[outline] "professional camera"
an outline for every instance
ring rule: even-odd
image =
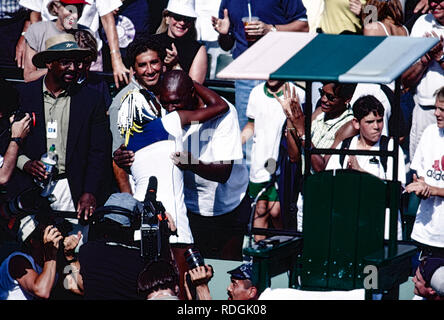
[[[201,266],[205,266],[205,264],[204,260],[197,247],[191,247],[184,252],[184,256],[188,265],[189,270],[191,270],[197,267]],[[197,294],[196,289],[193,283],[189,274],[187,274],[186,277],[187,284],[191,295],[193,300],[196,300]]]
[[[144,201],[137,206],[136,207],[136,228],[139,227],[141,236],[140,251],[142,257],[148,261],[157,260],[161,258],[166,260],[170,260],[169,236],[172,234],[168,227],[167,218],[165,214],[165,209],[162,203],[156,200],[157,184],[157,177],[150,177],[148,186]]]
[[[14,115],[13,122],[17,122],[21,120],[25,117],[26,113],[21,110],[17,110],[13,112],[12,113],[13,117]],[[35,120],[36,122],[35,113],[33,112],[30,114],[31,118],[31,123],[30,121],[31,126],[29,127],[35,127]]]
[[[65,237],[72,229],[72,225],[62,217],[58,217],[53,211],[50,206],[50,202],[47,198],[40,195],[41,191],[41,188],[36,186],[23,191],[15,197],[5,202],[0,205],[0,227],[3,240],[15,240],[20,226],[20,222],[25,216],[34,215],[37,221],[44,224],[53,224]]]
[[[192,248],[187,249],[184,255],[185,258],[189,268],[191,270],[199,266],[204,266],[205,264],[204,260],[200,252],[196,247],[192,247]]]

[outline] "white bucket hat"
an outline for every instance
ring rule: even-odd
[[[197,15],[195,11],[195,0],[170,0],[166,9],[166,10],[170,12],[188,17],[195,18],[197,18]]]

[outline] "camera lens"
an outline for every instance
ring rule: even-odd
[[[197,248],[193,247],[186,250],[186,252],[184,254],[185,258],[190,270],[195,268],[199,266],[204,266],[204,260],[199,251]]]

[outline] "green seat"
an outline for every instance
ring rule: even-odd
[[[207,54],[207,66],[206,79],[210,79],[211,73],[212,57],[212,55],[208,53]]]
[[[349,170],[337,170],[320,172],[306,178],[304,185],[304,206],[303,235],[304,243],[301,261],[300,288],[307,290],[348,290],[364,288],[370,293],[392,290],[396,291],[400,284],[408,280],[410,272],[410,260],[417,250],[415,246],[396,243],[397,229],[397,214],[399,206],[399,196],[400,182],[385,181],[367,173]],[[384,241],[384,229],[386,208],[391,208],[390,237],[388,243]],[[377,283],[369,282],[370,286],[365,287],[365,278],[376,270]]]
[[[261,293],[262,292],[271,285],[271,279],[275,276],[289,271],[289,287],[295,288],[297,284],[298,269],[297,265],[302,249],[302,240],[300,237],[280,236],[275,236],[265,240],[263,246],[255,244],[242,250],[245,255],[252,257],[253,263],[252,281]]]
[[[216,69],[215,74],[217,79],[217,74],[229,64],[233,61],[232,55],[230,54],[219,54],[217,60]]]
[[[413,227],[416,217],[417,212],[421,199],[414,193],[407,194],[406,192],[403,199],[405,203],[402,214],[403,230],[403,239],[407,240],[411,240],[410,236],[413,229]]]

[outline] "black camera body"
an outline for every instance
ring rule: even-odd
[[[25,116],[27,114],[21,110],[17,110],[12,113],[14,117],[13,120],[15,122],[21,121]]]
[[[19,110],[19,109],[13,112],[12,111],[13,118],[13,122],[17,122],[22,120],[26,115],[25,111]],[[33,111],[30,115],[31,119],[30,126],[30,128],[35,127],[36,123],[36,117],[34,112]]]
[[[162,204],[159,202],[160,210],[159,210],[153,205],[142,204],[136,208],[136,219],[140,221],[140,227],[139,227],[141,236],[140,249],[141,257],[148,261],[153,261],[165,256],[165,251],[168,252],[169,235],[170,235],[167,223],[165,219],[165,211]]]
[[[141,238],[140,247],[140,253],[141,257],[148,261],[152,261],[160,259],[170,260],[169,236],[172,234],[169,230],[164,206],[161,202],[156,200],[157,180],[155,177],[150,177],[149,183],[144,202],[139,204],[136,208],[135,218],[136,222],[136,229],[140,229]]]

